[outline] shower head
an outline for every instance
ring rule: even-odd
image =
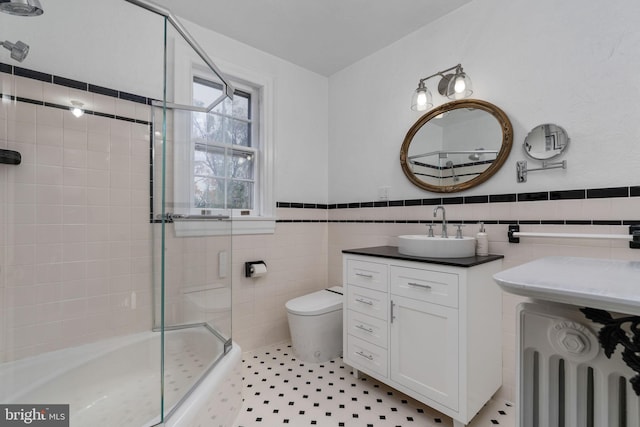
[[[43,9],[41,5],[39,0],[0,0],[0,11],[10,14],[14,15],[23,16],[38,16],[43,14]]]
[[[29,45],[20,41],[15,42],[17,43],[12,43],[8,41],[3,41],[5,42],[0,42],[0,45],[11,51],[11,58],[21,63],[26,57],[29,51]]]

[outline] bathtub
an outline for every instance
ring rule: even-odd
[[[161,422],[160,332],[145,332],[139,334],[107,340],[78,347],[66,349],[0,365],[0,403],[51,404],[70,404],[71,426],[137,427],[152,426]],[[163,425],[172,427],[231,426],[241,406],[241,349],[235,344],[223,357],[223,344],[204,327],[165,332],[164,412],[169,415]]]

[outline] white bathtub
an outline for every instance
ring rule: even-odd
[[[34,357],[0,365],[0,403],[70,404],[72,426],[137,427],[159,424],[161,411],[160,334],[156,332],[145,332],[138,334],[44,354]],[[241,349],[236,345],[210,369],[212,360],[222,353],[223,344],[204,328],[169,331],[165,333],[164,413],[172,413],[165,420],[165,426],[178,427],[217,426],[224,427],[231,426],[242,404],[241,391]],[[183,398],[196,382],[203,378],[191,394]]]

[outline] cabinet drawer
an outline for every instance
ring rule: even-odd
[[[356,286],[349,285],[347,288],[347,309],[353,310],[386,321],[388,317],[388,297],[386,292],[382,292]]]
[[[358,338],[352,336],[348,336],[347,341],[347,351],[348,359],[358,368],[362,367],[365,371],[368,370],[386,377],[388,372],[387,361],[387,350],[374,345]]]
[[[426,270],[395,266],[391,266],[390,274],[391,280],[391,292],[394,294],[455,308],[458,307],[458,274]]]
[[[347,333],[362,339],[383,348],[387,348],[387,324],[385,321],[357,312],[348,309],[347,314]]]
[[[388,288],[388,282],[387,273],[388,269],[387,265],[371,262],[350,259],[347,262],[347,280],[348,284],[352,284],[377,290],[386,292]]]

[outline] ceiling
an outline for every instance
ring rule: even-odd
[[[323,75],[328,76],[398,40],[428,23],[433,21],[472,0],[163,0],[153,0],[158,4],[170,10],[177,16]]]

